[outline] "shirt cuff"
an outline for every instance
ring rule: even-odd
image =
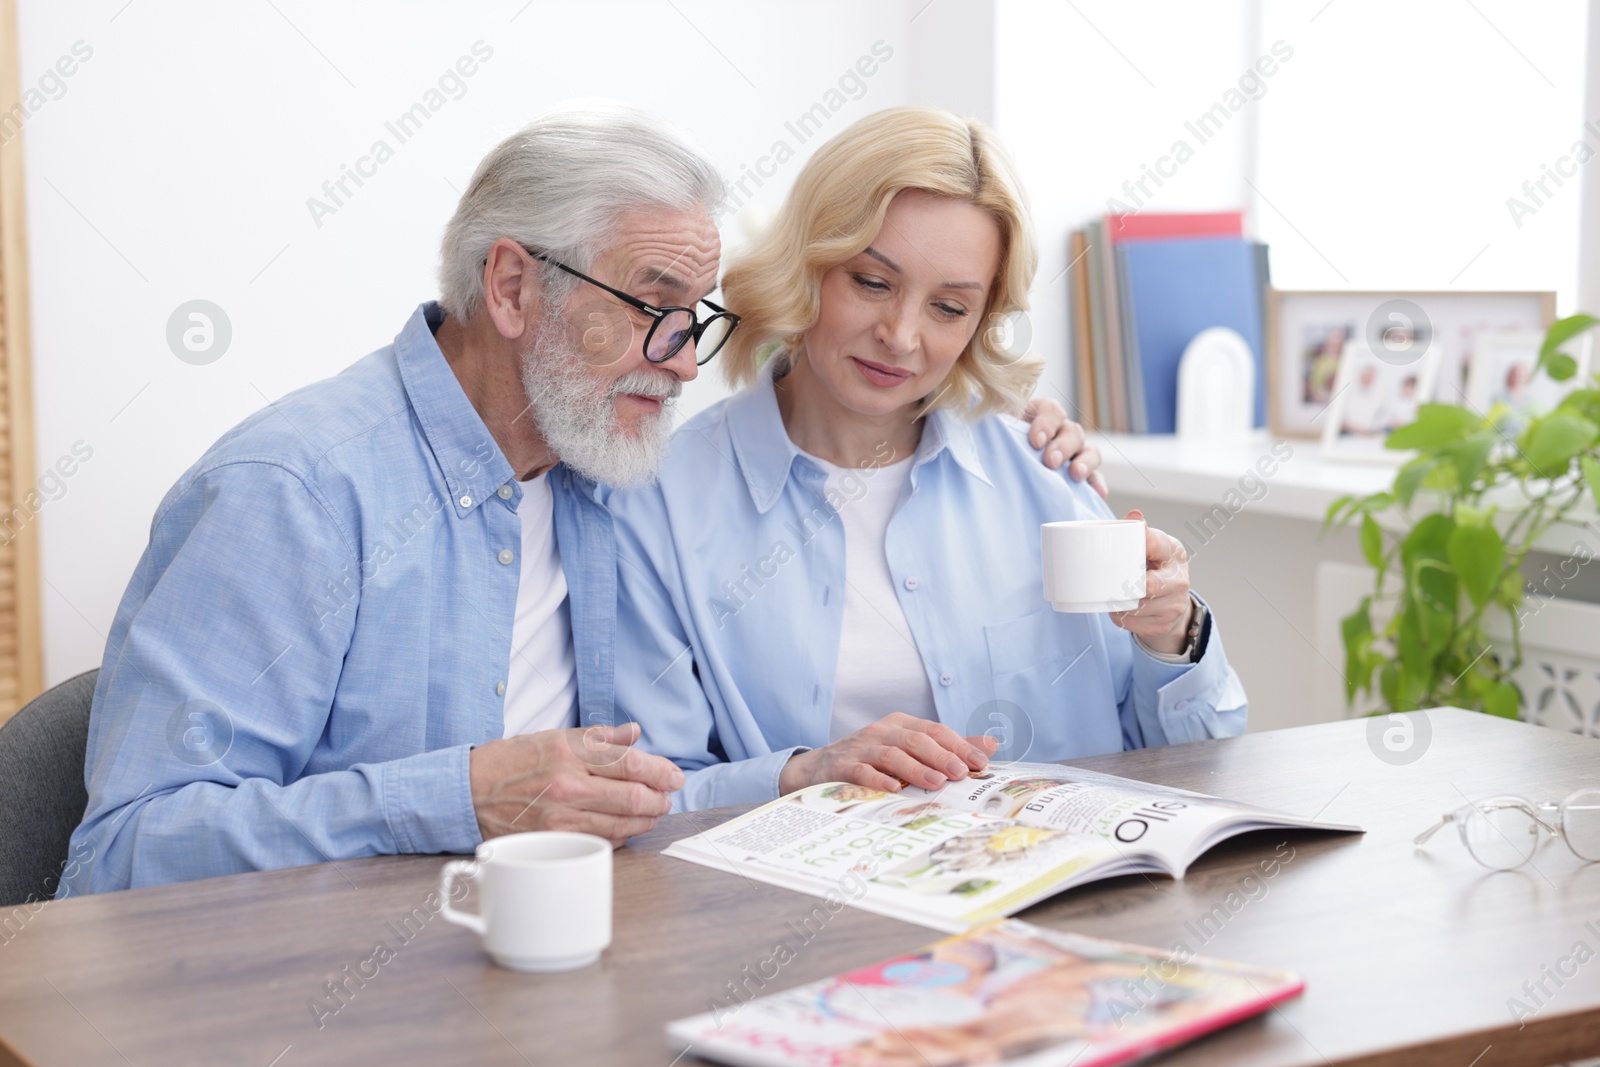
[[[1145,747],[1235,736],[1244,732],[1247,708],[1243,687],[1228,662],[1221,638],[1214,625],[1203,643],[1200,660],[1194,664],[1172,665],[1155,661],[1152,657],[1136,657],[1134,673],[1135,707]]]
[[[1163,653],[1152,648],[1138,635],[1132,635],[1139,648],[1152,658],[1162,663],[1177,664],[1191,664],[1197,662],[1203,654],[1209,611],[1204,602],[1191,591],[1192,612],[1189,628],[1195,635],[1186,647],[1178,653]]]
[[[804,746],[796,746],[778,752],[710,766],[686,773],[684,787],[672,795],[672,812],[680,812],[772,801],[779,797],[779,780],[783,769],[792,755],[811,750]]]
[[[384,812],[399,854],[472,853],[482,841],[471,794],[470,771],[470,745],[458,745],[382,763]]]

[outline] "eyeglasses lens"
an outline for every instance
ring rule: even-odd
[[[1531,815],[1519,807],[1488,805],[1474,808],[1462,825],[1467,848],[1479,862],[1490,868],[1508,870],[1521,865],[1531,858],[1538,843],[1538,825]]]

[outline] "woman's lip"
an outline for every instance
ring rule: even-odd
[[[855,357],[850,357],[863,377],[871,383],[881,387],[890,387],[900,384],[911,377],[911,372],[878,364]]]

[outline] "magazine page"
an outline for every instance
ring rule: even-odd
[[[1015,920],[1000,920],[932,945],[922,951],[769,996],[713,1005],[709,1013],[669,1025],[668,1042],[675,1051],[688,1044],[696,1055],[751,1067],[889,1067],[1005,1063],[1018,1067],[1103,1067],[1135,1060],[1259,1013],[1303,991],[1304,982],[1288,973],[1052,931]]]
[[[1218,826],[1253,816],[1269,819],[1272,814],[1218,798],[1056,764],[1012,763],[951,783],[929,794],[932,799],[945,806],[1018,821],[1029,826],[1097,836],[1125,849],[1134,848],[1154,855],[1179,878],[1188,859]],[[908,789],[901,796],[924,791]]]
[[[1191,861],[1222,839],[1255,828],[1291,826],[1358,831],[1359,827],[1320,823],[1199,794],[1060,765],[1016,763],[997,767],[931,791],[909,786],[896,794],[842,782],[811,786],[666,848],[666,854],[826,898],[837,896],[858,907],[951,932],[1015,912],[1072,886],[1116,875],[1159,872],[1181,879]]]
[[[1224,839],[1250,830],[1277,827],[1363,832],[1357,825],[1325,822],[1184,790],[1057,764],[1012,762],[949,784],[929,795],[947,806],[1009,818],[1031,826],[1097,835],[1113,843],[1157,858],[1165,871],[1180,879],[1194,859]]]
[[[1013,913],[1068,886],[1114,874],[1159,869],[1159,861],[1092,835],[1037,826],[989,813],[962,810],[919,788],[889,793],[849,784],[827,783],[798,791],[700,834],[671,844],[666,854],[945,931],[959,932],[988,919]]]

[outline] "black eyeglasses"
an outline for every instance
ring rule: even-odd
[[[533,249],[523,246],[530,255],[606,292],[631,307],[651,317],[652,322],[645,339],[644,352],[647,362],[660,363],[673,357],[691,341],[696,343],[696,365],[704,365],[717,354],[740,321],[740,317],[704,298],[700,301],[713,310],[713,315],[702,321],[690,307],[656,307],[601,282]]]

